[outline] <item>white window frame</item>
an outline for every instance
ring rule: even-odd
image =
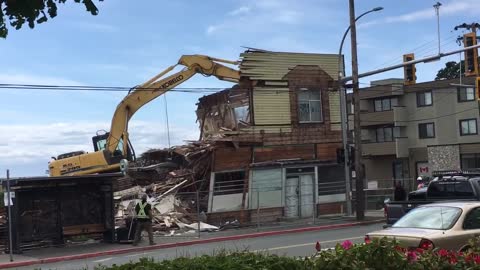
[[[324,121],[322,112],[323,106],[322,102],[321,91],[317,89],[300,88],[300,91],[316,92],[318,91],[319,96],[318,100],[310,98],[310,94],[309,93],[309,98],[308,100],[304,99],[300,99],[300,95],[297,95],[297,100],[298,98],[297,105],[297,111],[299,119],[299,123],[321,123]],[[307,103],[308,101],[309,111],[309,120],[301,120],[300,117],[300,104],[303,103]],[[319,115],[319,119],[321,120],[312,120],[312,112],[310,108],[312,107],[312,103],[318,103],[320,108]]]
[[[476,135],[478,134],[478,129],[476,117],[472,119],[464,119],[460,120],[460,124],[459,126],[460,130],[460,134],[461,136]],[[464,123],[466,123],[467,132],[466,133],[462,132],[464,131],[463,126],[464,128]]]
[[[474,101],[475,99],[475,88],[471,87],[459,87],[458,90],[458,102],[463,102]],[[465,99],[462,99],[462,91],[465,91]]]
[[[432,106],[433,104],[433,95],[432,91],[426,91],[422,92],[417,92],[417,107],[423,107]],[[429,104],[427,101],[427,94],[430,98],[429,99]],[[419,101],[423,100],[423,104]]]

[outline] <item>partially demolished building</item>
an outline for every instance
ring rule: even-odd
[[[260,207],[263,221],[281,218],[302,218],[317,215],[342,212],[345,199],[345,180],[343,167],[337,163],[337,149],[342,148],[341,141],[339,95],[335,88],[334,78],[338,75],[338,55],[272,52],[249,50],[241,54],[241,83],[231,88],[199,99],[196,111],[201,132],[201,141],[215,145],[211,159],[208,206],[208,216],[210,222],[232,219],[247,221],[255,219]]]
[[[133,223],[133,208],[141,192],[148,192],[154,211],[154,228],[157,234],[168,235],[216,230],[242,223],[275,221],[284,218],[302,218],[342,212],[345,199],[344,167],[338,163],[337,150],[342,147],[341,141],[339,96],[334,78],[338,73],[338,56],[333,54],[312,54],[273,52],[249,50],[241,54],[240,83],[229,89],[200,98],[196,110],[200,131],[200,140],[168,149],[148,151],[128,166],[126,176],[120,174],[51,178],[25,178],[14,182],[12,189],[16,195],[13,200],[14,248],[18,251],[36,247],[74,243],[86,237],[106,241],[127,241],[132,239]],[[5,215],[0,213],[0,248],[6,241]]]

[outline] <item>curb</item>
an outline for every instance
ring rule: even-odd
[[[272,231],[238,235],[226,236],[204,239],[173,243],[159,244],[152,246],[136,247],[103,251],[98,252],[63,256],[16,262],[12,262],[0,264],[0,269],[9,268],[29,266],[39,264],[45,264],[66,261],[83,259],[106,256],[109,255],[115,255],[136,252],[149,251],[176,247],[189,246],[193,245],[227,241],[262,237],[295,233],[307,232],[334,229],[357,226],[358,225],[366,225],[384,222],[384,219],[368,221],[347,223],[339,224],[327,225],[284,230]]]

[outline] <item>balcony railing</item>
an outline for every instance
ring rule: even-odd
[[[391,110],[390,111],[372,112],[365,112],[360,114],[360,120],[361,126],[373,126],[378,125],[393,124],[394,122],[394,112],[395,111]]]
[[[373,156],[392,155],[396,155],[396,149],[395,142],[393,141],[391,142],[370,143],[363,144],[362,147],[363,156]]]
[[[395,141],[385,142],[377,142],[363,143],[362,148],[363,156],[376,156],[393,155],[397,157],[397,158],[401,158],[408,157],[409,152],[408,147],[408,138],[395,138]]]

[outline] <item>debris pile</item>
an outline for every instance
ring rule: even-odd
[[[153,227],[155,234],[168,236],[201,231],[214,231],[220,229],[206,223],[206,208],[208,197],[208,189],[209,185],[207,180],[210,174],[211,160],[211,155],[214,149],[214,145],[206,142],[192,142],[187,145],[179,146],[168,149],[153,149],[143,153],[139,159],[128,166],[126,176],[118,180],[115,186],[114,198],[116,205],[116,227],[128,232],[129,236],[133,235],[132,228],[134,224],[132,221],[135,215],[135,207],[142,193],[146,193],[153,210]]]

